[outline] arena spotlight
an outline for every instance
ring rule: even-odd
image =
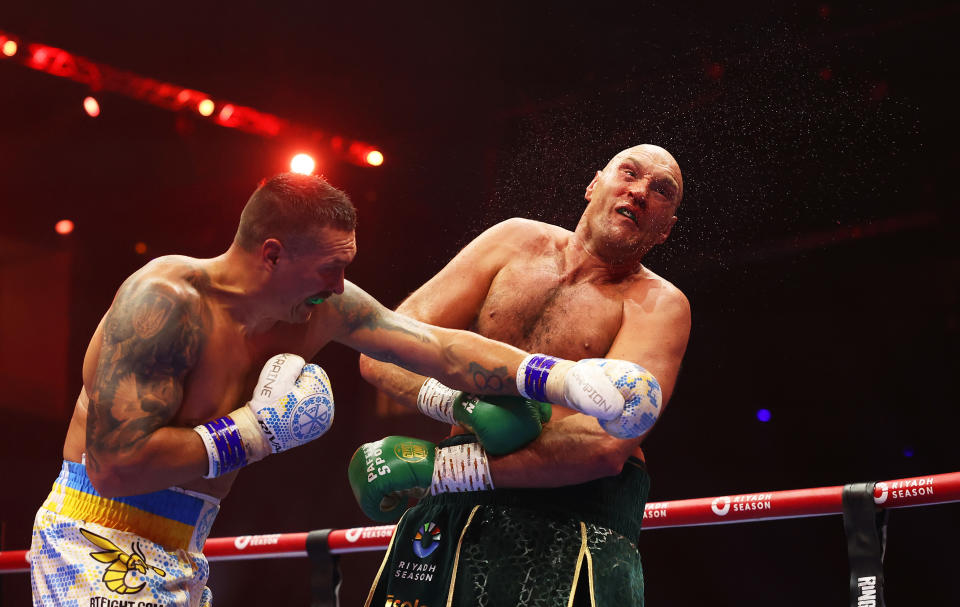
[[[225,104],[221,109],[218,115],[219,122],[228,122],[235,112],[235,107],[231,104]]]
[[[772,414],[769,409],[762,408],[757,411],[756,414],[757,419],[762,422],[769,422],[772,418]]]
[[[209,99],[204,99],[198,103],[198,112],[203,116],[207,117],[212,115],[215,109],[215,105],[213,101]]]
[[[74,228],[74,223],[70,220],[65,219],[58,221],[55,225],[55,230],[58,234],[62,235],[66,235],[71,233]]]
[[[2,54],[8,57],[13,57],[17,53],[18,47],[17,42],[9,39],[2,43]]]
[[[91,96],[86,96],[83,101],[83,106],[85,111],[89,116],[94,117],[99,116],[100,112],[100,107],[98,102],[95,98]]]
[[[314,159],[310,155],[303,153],[299,153],[292,158],[290,164],[291,171],[302,174],[309,175],[314,172],[316,164]]]
[[[368,164],[372,166],[381,166],[384,160],[383,154],[380,151],[376,150],[372,150],[366,155],[365,159]]]

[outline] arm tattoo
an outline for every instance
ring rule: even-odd
[[[509,382],[511,378],[505,366],[498,367],[490,371],[474,361],[469,364],[468,371],[472,376],[474,385],[478,393],[482,394],[486,392],[499,393],[505,384]]]
[[[413,337],[422,343],[429,343],[429,337],[424,334],[423,325],[417,321],[398,313],[388,311],[375,301],[368,301],[363,297],[355,296],[345,293],[340,297],[332,298],[331,302],[342,318],[345,325],[351,333],[362,328],[372,331],[381,330],[404,333]]]
[[[138,281],[123,287],[105,320],[100,356],[88,410],[86,440],[88,459],[96,470],[100,470],[97,455],[134,450],[150,434],[167,423],[176,413],[182,401],[184,378],[197,362],[210,322],[209,310],[203,298],[194,293],[187,295],[177,293],[174,287],[155,283],[144,284]],[[196,286],[207,277],[198,272],[187,280]]]

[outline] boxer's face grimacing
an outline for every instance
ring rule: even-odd
[[[625,150],[613,158],[603,170],[598,172],[587,188],[585,198],[590,202],[584,214],[589,235],[600,248],[615,254],[647,249],[665,241],[677,219],[674,214],[682,196],[682,182],[679,167],[667,152],[655,146],[642,145]]]
[[[271,281],[271,288],[275,289],[281,304],[288,313],[288,322],[301,323],[308,321],[316,304],[307,300],[324,299],[343,292],[345,268],[352,262],[357,253],[355,233],[326,226],[318,229],[313,241],[296,252],[284,251],[282,258],[283,262],[278,264]]]

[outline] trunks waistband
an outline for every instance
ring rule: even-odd
[[[447,504],[465,507],[481,505],[508,506],[535,510],[545,515],[568,517],[610,528],[636,543],[641,529],[643,513],[649,489],[649,478],[645,465],[641,460],[631,457],[624,466],[624,470],[617,476],[598,479],[583,484],[553,488],[525,489],[498,489],[487,491],[442,494],[425,498],[421,504]]]
[[[186,549],[199,551],[219,506],[219,501],[211,497],[177,488],[173,488],[140,495],[110,498],[102,497],[92,485],[83,464],[69,461],[64,461],[59,475],[42,507],[54,513],[121,531],[131,532],[157,543],[169,550]],[[203,522],[202,537],[195,537],[196,527]]]

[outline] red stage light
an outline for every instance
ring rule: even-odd
[[[313,174],[316,164],[313,158],[307,154],[301,153],[294,156],[291,160],[290,167],[292,172],[308,175]]]
[[[365,159],[368,164],[372,166],[381,166],[384,160],[383,154],[380,151],[376,150],[372,150],[366,155]]]
[[[84,109],[89,116],[93,117],[97,117],[100,113],[100,109],[98,101],[92,96],[86,96],[83,101],[83,105]]]
[[[55,225],[55,230],[58,234],[65,235],[70,234],[74,228],[74,224],[71,220],[65,219],[58,221]]]
[[[198,103],[198,112],[203,116],[207,117],[212,115],[215,109],[215,105],[213,101],[209,99],[204,99]]]
[[[134,244],[134,249],[137,254],[142,255],[146,253],[147,249],[147,245],[143,242],[138,242]]]
[[[219,114],[219,121],[225,122],[229,120],[233,115],[235,110],[233,105],[227,103],[221,110]]]
[[[18,50],[18,46],[15,40],[6,40],[2,46],[2,52],[5,56],[10,57],[14,56]]]

